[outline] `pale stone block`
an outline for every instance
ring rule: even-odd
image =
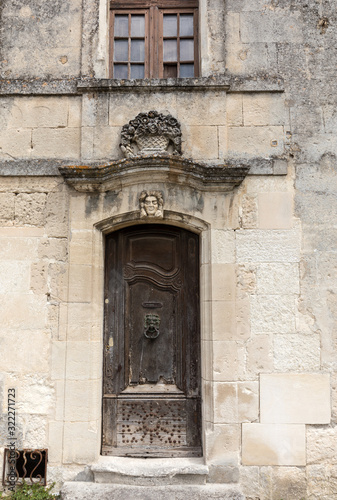
[[[63,463],[67,464],[67,463],[71,464],[75,463],[80,464],[86,464],[94,462],[99,457],[99,448],[101,429],[94,421],[92,424],[89,422],[66,422],[64,426],[64,438]]]
[[[55,403],[55,391],[54,384],[49,381],[49,377],[33,373],[35,374],[29,374],[24,377],[21,388],[19,387],[20,408],[19,406],[20,413],[25,413],[29,415],[33,414],[38,415],[50,415]]]
[[[274,467],[272,474],[272,498],[293,499],[303,499],[307,498],[307,481],[305,469],[296,467]]]
[[[102,346],[100,342],[68,341],[67,344],[66,367],[67,380],[86,380],[98,378],[101,374],[101,356]]]
[[[214,386],[214,423],[238,423],[238,408],[237,389],[237,385],[233,383],[215,383]]]
[[[100,392],[98,389],[100,382],[95,380],[70,380],[68,379],[66,383],[65,394],[65,420],[81,422],[86,422],[92,419],[98,419],[101,411]]]
[[[287,10],[283,15],[278,11],[264,11],[262,12],[243,12],[240,17],[240,25],[241,39],[243,43],[270,42],[284,42],[285,39],[289,43],[299,43],[303,42],[302,26],[303,24],[299,11],[290,12]]]
[[[239,382],[237,385],[238,409],[238,422],[249,422],[258,421],[259,417],[259,389],[258,382],[252,382],[247,381],[243,382]]]
[[[63,443],[63,422],[53,421],[55,422],[49,422],[48,427],[48,463],[62,463]]]
[[[14,217],[14,213],[15,199],[16,197],[14,193],[0,193],[0,220],[6,220],[13,221]]]
[[[204,231],[203,230],[200,236],[201,244],[201,264],[209,264],[211,260],[211,232],[208,230]]]
[[[330,500],[337,497],[337,465],[310,465],[306,467],[307,477],[307,490],[309,498],[315,500]]]
[[[337,427],[321,427],[307,426],[307,463],[310,465],[324,464],[329,465],[337,463]]]
[[[301,372],[306,371],[317,371],[320,369],[321,359],[320,336],[316,334],[309,335],[293,334],[282,334],[278,335],[274,335],[274,366],[276,370],[285,372],[290,371],[297,371]]]
[[[120,135],[121,131],[120,127],[100,127],[94,127],[93,144],[93,154],[95,159],[109,159],[115,158],[120,155],[120,150],[119,146],[121,138]]]
[[[42,193],[36,193],[32,194],[24,193],[18,193],[15,199],[15,219],[18,224],[28,224],[32,225],[43,226],[45,221],[46,194]]]
[[[13,236],[1,236],[0,255],[0,260],[21,261],[29,261],[32,259],[36,259],[39,240],[38,238],[31,237],[19,237],[20,235],[19,230],[16,238],[14,234]]]
[[[227,124],[231,126],[243,126],[243,99],[241,94],[228,94],[226,101],[226,114]]]
[[[45,416],[37,415],[26,414],[20,413],[20,421],[23,431],[23,448],[45,448],[47,444],[47,420]]]
[[[13,372],[22,374],[29,373],[49,373],[49,359],[50,337],[47,332],[39,330],[22,330],[19,332],[16,330],[3,330],[0,340],[0,348],[2,355],[0,359],[1,372]]]
[[[295,228],[290,230],[244,230],[236,231],[236,253],[238,262],[299,262],[300,258],[300,246],[301,238],[299,229]]]
[[[68,265],[64,263],[59,262],[49,264],[48,269],[48,280],[49,292],[53,300],[63,301],[67,301],[68,297],[68,282],[69,280]],[[75,282],[72,286],[76,286]]]
[[[47,283],[48,275],[48,267],[46,263],[40,261],[32,263],[31,268],[30,284],[30,288],[34,293],[39,294],[46,294],[48,291]]]
[[[69,269],[69,301],[78,302],[90,302],[92,295],[92,267],[89,265],[78,265],[72,264]]]
[[[284,131],[282,126],[259,126],[257,127],[228,127],[227,132],[223,127],[219,127],[219,146],[223,149],[222,145],[225,141],[227,136],[227,150],[228,154],[233,155],[257,156],[264,155],[279,155],[283,153],[284,147]]]
[[[243,465],[278,465],[301,466],[306,465],[305,432],[305,425],[270,424],[248,423],[242,424],[242,461]]]
[[[201,375],[204,380],[209,381],[213,381],[213,346],[212,341],[206,340],[201,340]]]
[[[51,345],[51,379],[63,379],[66,375],[66,342],[60,341],[53,341]]]
[[[229,10],[226,14],[226,44],[235,44],[240,42],[241,41],[240,36],[240,15],[239,13],[229,12]]]
[[[74,159],[78,159],[80,155],[80,129],[76,128],[41,128],[39,129],[33,129],[32,136],[32,145],[33,143],[32,154],[32,158],[46,158],[50,159],[57,158],[62,158],[71,160]]]
[[[263,176],[257,176],[253,175],[245,178],[244,184],[247,194],[253,195],[257,195],[257,193],[283,192],[287,193],[292,191],[293,187],[293,181],[287,176],[277,176],[273,175]]]
[[[257,227],[258,217],[258,213],[257,196],[245,195],[242,197],[241,216],[241,224],[243,228],[252,229]]]
[[[46,327],[47,305],[46,297],[44,296],[21,294],[13,294],[9,295],[2,295],[0,299],[0,311],[1,323],[3,328],[22,330],[37,329],[43,329]]]
[[[212,264],[212,300],[232,300],[235,298],[236,278],[235,273],[235,269],[233,264]]]
[[[184,124],[182,128],[183,136],[183,142],[182,144],[183,156],[190,157],[196,160],[214,160],[218,158],[218,132],[216,126],[193,126],[185,127]]]
[[[243,493],[248,497],[255,498],[259,498],[262,500],[269,500],[265,497],[260,495],[260,489],[259,472],[260,468],[256,466],[241,466],[239,470],[240,472],[240,485]]]
[[[295,331],[295,300],[294,296],[280,295],[255,295],[250,297],[251,311],[251,329],[252,333],[291,333]]]
[[[206,441],[206,451],[207,463],[228,465],[237,466],[239,462],[240,438],[241,430],[239,424],[225,425],[215,424],[213,432],[208,433]]]
[[[65,380],[60,379],[62,380],[55,380],[54,384],[55,390],[55,398],[54,415],[54,419],[60,421],[64,421],[65,399]]]
[[[244,365],[244,348],[241,343],[232,341],[217,341],[213,343],[214,381],[221,381],[225,382],[241,380],[243,379]]]
[[[288,229],[292,228],[293,222],[293,198],[291,193],[259,193],[258,198],[258,217],[259,227],[262,229]]]
[[[68,238],[68,228],[69,220],[68,222],[69,212],[69,192],[67,188],[64,184],[62,184],[57,190],[48,193],[47,197],[46,212],[46,225],[45,227],[48,237],[61,238]]]
[[[65,238],[48,238],[44,237],[44,238],[40,240],[38,254],[39,259],[45,259],[59,261],[65,261],[67,257],[68,251],[68,240]]]
[[[65,96],[60,97],[46,96],[41,96],[37,97],[27,97],[14,99],[14,103],[11,111],[11,115],[8,124],[8,128],[19,128],[66,127],[68,119],[68,104],[69,98]]]
[[[243,94],[243,109],[244,125],[246,126],[283,125],[285,120],[285,109],[283,97],[282,95],[276,94],[258,93],[260,94]]]
[[[81,131],[81,146],[80,150],[81,152],[80,156],[82,161],[87,160],[92,160],[94,157],[94,127],[86,127],[82,126]]]
[[[212,317],[213,335],[213,339],[218,341],[227,340],[236,340],[236,316],[235,301],[213,301],[212,304]]]
[[[85,341],[92,340],[91,335],[92,330],[96,324],[97,319],[93,315],[92,307],[89,307],[87,303],[74,303],[68,303],[67,318],[67,339],[73,341]]]
[[[30,130],[16,129],[10,129],[6,130],[2,130],[0,133],[0,159],[10,160],[18,158],[30,158],[32,150],[31,147],[32,133]]]
[[[251,375],[255,377],[262,372],[269,372],[273,370],[273,360],[272,339],[270,335],[263,335],[261,334],[250,339],[247,343],[246,350],[247,348],[246,366],[247,372]]]
[[[199,117],[202,117],[202,122],[203,126],[216,125],[226,125],[226,92],[207,92],[207,91],[201,94],[190,92],[181,92],[176,95],[176,107],[177,105],[176,117],[180,123],[189,126],[200,126],[201,121]],[[215,128],[214,131],[216,133]]]
[[[8,260],[4,261],[0,261],[0,294],[28,292],[29,288],[29,280],[30,272],[29,263],[24,261],[15,261]]]
[[[204,340],[212,340],[212,308],[211,310],[212,303],[209,301],[201,301],[201,305],[200,309],[201,315],[201,339]]]
[[[69,262],[80,265],[89,265],[92,261],[92,245],[93,235],[92,231],[88,230],[78,231],[74,229],[71,233],[71,238],[69,246]]]
[[[236,267],[237,287],[237,297],[245,297],[251,294],[256,293],[256,266],[252,264],[240,264]]]
[[[260,374],[260,414],[262,423],[282,423],[297,424],[301,423],[312,424],[325,424],[330,423],[331,414],[330,401],[330,376],[327,374]]]
[[[299,279],[299,265],[291,263],[290,264],[284,263],[260,263],[256,270],[256,280],[257,284],[255,293],[264,295],[271,294],[285,295],[294,294],[300,294]]]
[[[80,97],[70,97],[68,103],[68,117],[67,126],[70,127],[79,128],[81,127],[82,113],[81,106],[81,102],[82,98]]]
[[[233,231],[223,230],[218,229],[214,230],[211,230],[211,247],[212,263],[231,263],[235,262],[235,232]]]

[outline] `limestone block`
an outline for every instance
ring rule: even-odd
[[[253,264],[240,264],[236,267],[237,289],[237,297],[245,297],[248,295],[256,293],[256,266]]]
[[[64,263],[59,262],[49,264],[48,269],[48,280],[49,292],[51,296],[52,300],[67,301],[68,297],[68,280],[69,276],[68,269],[68,265]],[[72,284],[75,288],[76,283]]]
[[[233,45],[241,42],[240,35],[240,17],[239,13],[233,12],[228,11],[226,17],[226,44],[230,44]]]
[[[337,463],[337,427],[321,427],[307,426],[307,463],[310,465],[324,464],[329,465]]]
[[[21,329],[25,330],[34,329],[43,329],[46,325],[46,315],[47,311],[46,304],[46,297],[41,295],[15,294],[2,296],[0,298],[0,314],[2,326],[3,328],[14,329]]]
[[[209,468],[209,473],[207,477],[207,483],[238,483],[240,478],[239,469],[236,467],[217,465],[211,465]]]
[[[212,264],[212,300],[233,300],[235,297],[235,292],[236,282],[235,269],[233,264]]]
[[[201,301],[200,313],[201,319],[201,339],[204,340],[208,340],[206,341],[212,340],[212,305],[211,301]]]
[[[1,260],[18,261],[29,261],[37,257],[37,251],[38,247],[39,239],[35,237],[20,237],[20,232],[18,231],[17,233],[9,236],[6,235],[2,236],[1,234],[0,257]],[[10,228],[13,229],[17,228]]]
[[[36,193],[32,194],[24,193],[18,193],[15,199],[15,217],[16,221],[19,225],[26,224],[41,226],[43,226],[45,221],[46,194],[42,193]]]
[[[302,423],[311,424],[325,424],[330,423],[331,414],[330,403],[330,376],[327,374],[305,374],[260,374],[260,414],[262,423],[281,423],[298,424]]]
[[[64,446],[63,463],[67,464],[68,463],[86,464],[94,462],[99,457],[99,448],[101,429],[94,421],[92,424],[87,422],[76,422],[67,422],[64,426]]]
[[[55,400],[55,392],[54,385],[49,381],[47,377],[33,373],[25,376],[19,388],[20,407],[20,411],[29,415],[33,414],[40,415],[48,415],[51,413]]]
[[[28,292],[29,288],[29,276],[30,272],[29,263],[24,261],[15,261],[7,260],[5,261],[0,261],[0,294],[13,293]]]
[[[216,126],[192,126],[186,127],[182,125],[183,138],[182,145],[183,155],[198,160],[215,160],[219,157],[218,150],[218,131]]]
[[[101,410],[101,406],[100,399],[101,385],[100,381],[86,380],[67,380],[65,390],[65,420],[70,421],[87,422],[91,419],[95,420],[99,418]]]
[[[207,92],[207,91],[202,93],[202,94],[187,92],[176,93],[176,114],[175,116],[181,124],[188,126],[199,126],[201,122],[203,126],[216,125],[226,125],[226,92]]]
[[[337,373],[335,372],[334,371],[331,375],[331,379],[332,403],[332,418],[333,422],[336,422],[337,420]]]
[[[15,194],[13,193],[0,193],[0,220],[9,220],[9,221],[14,219],[14,212]]]
[[[251,375],[255,377],[262,372],[269,372],[273,370],[273,360],[272,339],[271,335],[264,335],[260,334],[251,338],[247,343],[246,350],[247,348],[246,366],[247,372]]]
[[[70,97],[68,103],[68,119],[67,126],[77,128],[81,127],[82,123],[81,104],[82,98],[80,97]]]
[[[29,130],[22,129],[11,129],[0,131],[0,158],[6,160],[10,160],[18,158],[30,158],[32,150],[31,148],[32,132]]]
[[[56,190],[48,193],[47,197],[46,208],[46,230],[48,237],[60,238],[64,237],[68,237],[68,216],[69,212],[68,205],[69,207],[68,192],[66,186],[62,185]]]
[[[262,229],[288,229],[292,228],[293,222],[293,199],[291,193],[279,193],[275,192],[273,193],[259,193],[258,198],[258,226]]]
[[[64,421],[65,399],[65,381],[61,379],[62,380],[55,380],[54,384],[55,390],[55,402],[53,416],[54,414],[54,419],[60,421]]]
[[[224,425],[216,424],[213,431],[208,433],[206,441],[206,455],[208,464],[220,464],[232,466],[237,466],[239,461],[240,439],[241,430],[239,424]]]
[[[92,231],[88,230],[72,230],[70,243],[69,248],[69,259],[71,263],[82,265],[89,265],[92,261],[92,245],[93,235]]]
[[[48,463],[52,464],[55,463],[62,463],[63,445],[63,422],[52,421],[48,423]]]
[[[94,128],[93,142],[93,154],[95,159],[104,159],[111,160],[119,157],[121,153],[119,145],[121,139],[120,134],[121,130],[120,127],[104,127],[100,126]]]
[[[81,132],[81,147],[80,149],[81,153],[80,153],[82,161],[85,160],[90,160],[94,159],[94,127],[83,127],[82,125]]]
[[[60,341],[53,341],[51,345],[51,379],[63,379],[66,375],[66,342]]]
[[[281,334],[279,335],[274,335],[274,366],[276,370],[285,372],[290,371],[297,371],[301,372],[306,371],[319,371],[321,362],[320,336],[316,334],[309,335],[293,334]]]
[[[274,467],[272,473],[272,492],[273,498],[281,498],[285,500],[302,499],[306,498],[307,490],[307,482],[306,473],[303,468],[293,467]]]
[[[299,229],[295,228],[290,230],[244,230],[236,231],[236,253],[238,262],[298,262],[300,258],[300,234]]]
[[[40,261],[32,263],[31,268],[30,284],[30,288],[34,293],[39,294],[46,294],[48,291],[47,281],[48,279],[48,265]]]
[[[217,229],[215,230],[211,230],[211,254],[213,263],[233,263],[235,260],[235,232],[233,231],[223,230]]]
[[[256,269],[256,293],[264,295],[271,294],[285,295],[294,294],[299,294],[300,290],[299,285],[299,267],[297,263],[260,263]]]
[[[243,155],[247,156],[274,155],[279,155],[283,153],[284,143],[284,132],[282,126],[249,126],[245,127],[228,127],[227,132],[223,127],[219,127],[219,147],[223,149],[223,145],[225,142],[227,134],[227,151],[229,155]]]
[[[238,408],[238,418],[239,422],[249,422],[258,421],[259,415],[259,391],[258,382],[248,381],[243,382],[238,382],[237,386]]]
[[[72,160],[79,159],[80,155],[80,129],[76,128],[40,128],[32,130],[32,152],[31,154],[32,158],[49,158],[47,159],[59,158]]]
[[[237,388],[237,384],[233,383],[215,383],[214,386],[214,423],[238,423],[238,405]]]
[[[66,127],[68,120],[68,103],[69,99],[65,96],[60,97],[46,96],[42,96],[38,97],[33,97],[15,98],[14,101],[8,125],[8,128],[35,128]]]
[[[65,261],[67,257],[68,251],[68,242],[66,238],[47,238],[45,237],[40,240],[38,254],[39,259],[45,259],[59,261]]]
[[[252,229],[257,227],[258,219],[258,211],[257,196],[245,195],[242,197],[241,214],[241,224],[242,228]]]
[[[276,71],[276,61],[277,51],[275,43],[245,43],[239,42],[231,43],[227,42],[226,45],[226,67],[229,71],[239,75],[243,75],[254,72],[271,71]]]
[[[283,176],[269,175],[267,176],[249,176],[245,178],[244,184],[247,194],[253,195],[257,195],[258,193],[283,192],[291,192],[293,188],[292,185],[292,181],[289,180],[288,176],[282,175]]]
[[[308,465],[306,469],[307,473],[307,485],[308,497],[317,500],[331,500],[337,496],[337,465]]]
[[[50,338],[48,333],[43,330],[22,330],[18,333],[16,329],[3,331],[0,340],[0,349],[3,354],[0,359],[1,373],[9,372],[25,374],[26,373],[49,373],[49,358]]]
[[[244,423],[242,426],[242,465],[279,465],[302,466],[306,464],[305,435],[305,425],[288,424],[276,424]]]
[[[241,94],[228,94],[226,100],[226,115],[227,125],[234,126],[243,126],[243,98]]]
[[[72,341],[68,341],[67,345],[66,368],[67,380],[88,380],[101,376],[101,372],[100,368],[101,364],[101,355],[102,347],[101,342]]]
[[[82,126],[87,127],[107,126],[109,117],[109,94],[85,94],[82,99]]]
[[[20,414],[20,419],[23,430],[23,447],[32,449],[33,448],[45,448],[47,444],[47,420],[45,416],[26,414]]]
[[[96,320],[93,316],[93,312],[92,307],[89,307],[87,303],[78,303],[74,302],[68,304],[66,321],[67,329],[67,339],[71,341],[85,341],[92,340],[91,335],[92,330],[95,324],[96,324]]]
[[[202,340],[201,345],[201,353],[202,351],[201,360],[201,373],[203,380],[212,381],[213,379],[213,348],[212,341],[208,340]]]
[[[262,500],[269,500],[264,496],[260,496],[259,471],[259,467],[255,466],[242,466],[239,468],[240,476],[240,485],[242,489],[243,494],[252,499],[259,498]]]
[[[250,297],[251,309],[251,329],[252,333],[291,333],[295,331],[295,300],[293,296],[279,295],[253,295]]]
[[[214,374],[213,376],[215,381],[233,381],[242,380],[244,369],[244,348],[241,343],[233,341],[214,341],[213,346]]]
[[[241,25],[240,27],[241,39],[243,43],[264,42],[284,42],[285,39],[289,43],[301,43],[303,39],[302,28],[302,20],[300,16],[300,12],[290,12],[286,10],[283,16],[279,10],[278,11],[250,12],[243,12],[240,17]]]
[[[277,94],[258,93],[260,94],[243,94],[243,110],[244,126],[263,126],[270,125],[274,126],[279,125],[283,125],[285,120],[285,111],[283,95]]]
[[[74,302],[90,302],[92,295],[92,267],[89,265],[82,265],[72,264],[69,269],[69,301]]]

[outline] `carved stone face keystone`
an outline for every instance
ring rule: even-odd
[[[163,218],[163,200],[162,193],[158,191],[143,191],[140,196],[139,200],[140,206],[140,218],[150,217]]]

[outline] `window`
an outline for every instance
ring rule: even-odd
[[[193,77],[198,76],[198,37],[197,33],[198,21],[198,5],[197,0],[133,0],[132,3],[121,0],[111,0],[110,35],[110,77],[116,79]]]

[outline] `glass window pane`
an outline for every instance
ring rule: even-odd
[[[180,17],[180,36],[192,36],[194,35],[193,24],[193,14],[181,14]]]
[[[145,44],[144,40],[131,40],[131,61],[137,62],[137,61],[141,62],[145,60]]]
[[[163,36],[166,37],[173,37],[177,36],[177,15],[165,15],[164,13],[163,20]]]
[[[128,61],[128,40],[115,40],[114,43],[114,61]]]
[[[177,61],[177,41],[175,40],[164,40],[164,58],[163,56],[164,61]]]
[[[128,77],[128,68],[127,64],[123,65],[124,64],[115,64],[114,67],[114,73],[113,78],[118,79],[127,79]]]
[[[194,64],[180,64],[180,77],[185,78],[194,77]]]
[[[115,37],[128,37],[128,15],[115,15],[114,34]]]
[[[131,37],[145,37],[145,15],[131,15]]]
[[[144,78],[144,65],[131,65],[131,79]]]
[[[189,61],[194,60],[194,40],[180,40],[180,60],[183,61]]]

